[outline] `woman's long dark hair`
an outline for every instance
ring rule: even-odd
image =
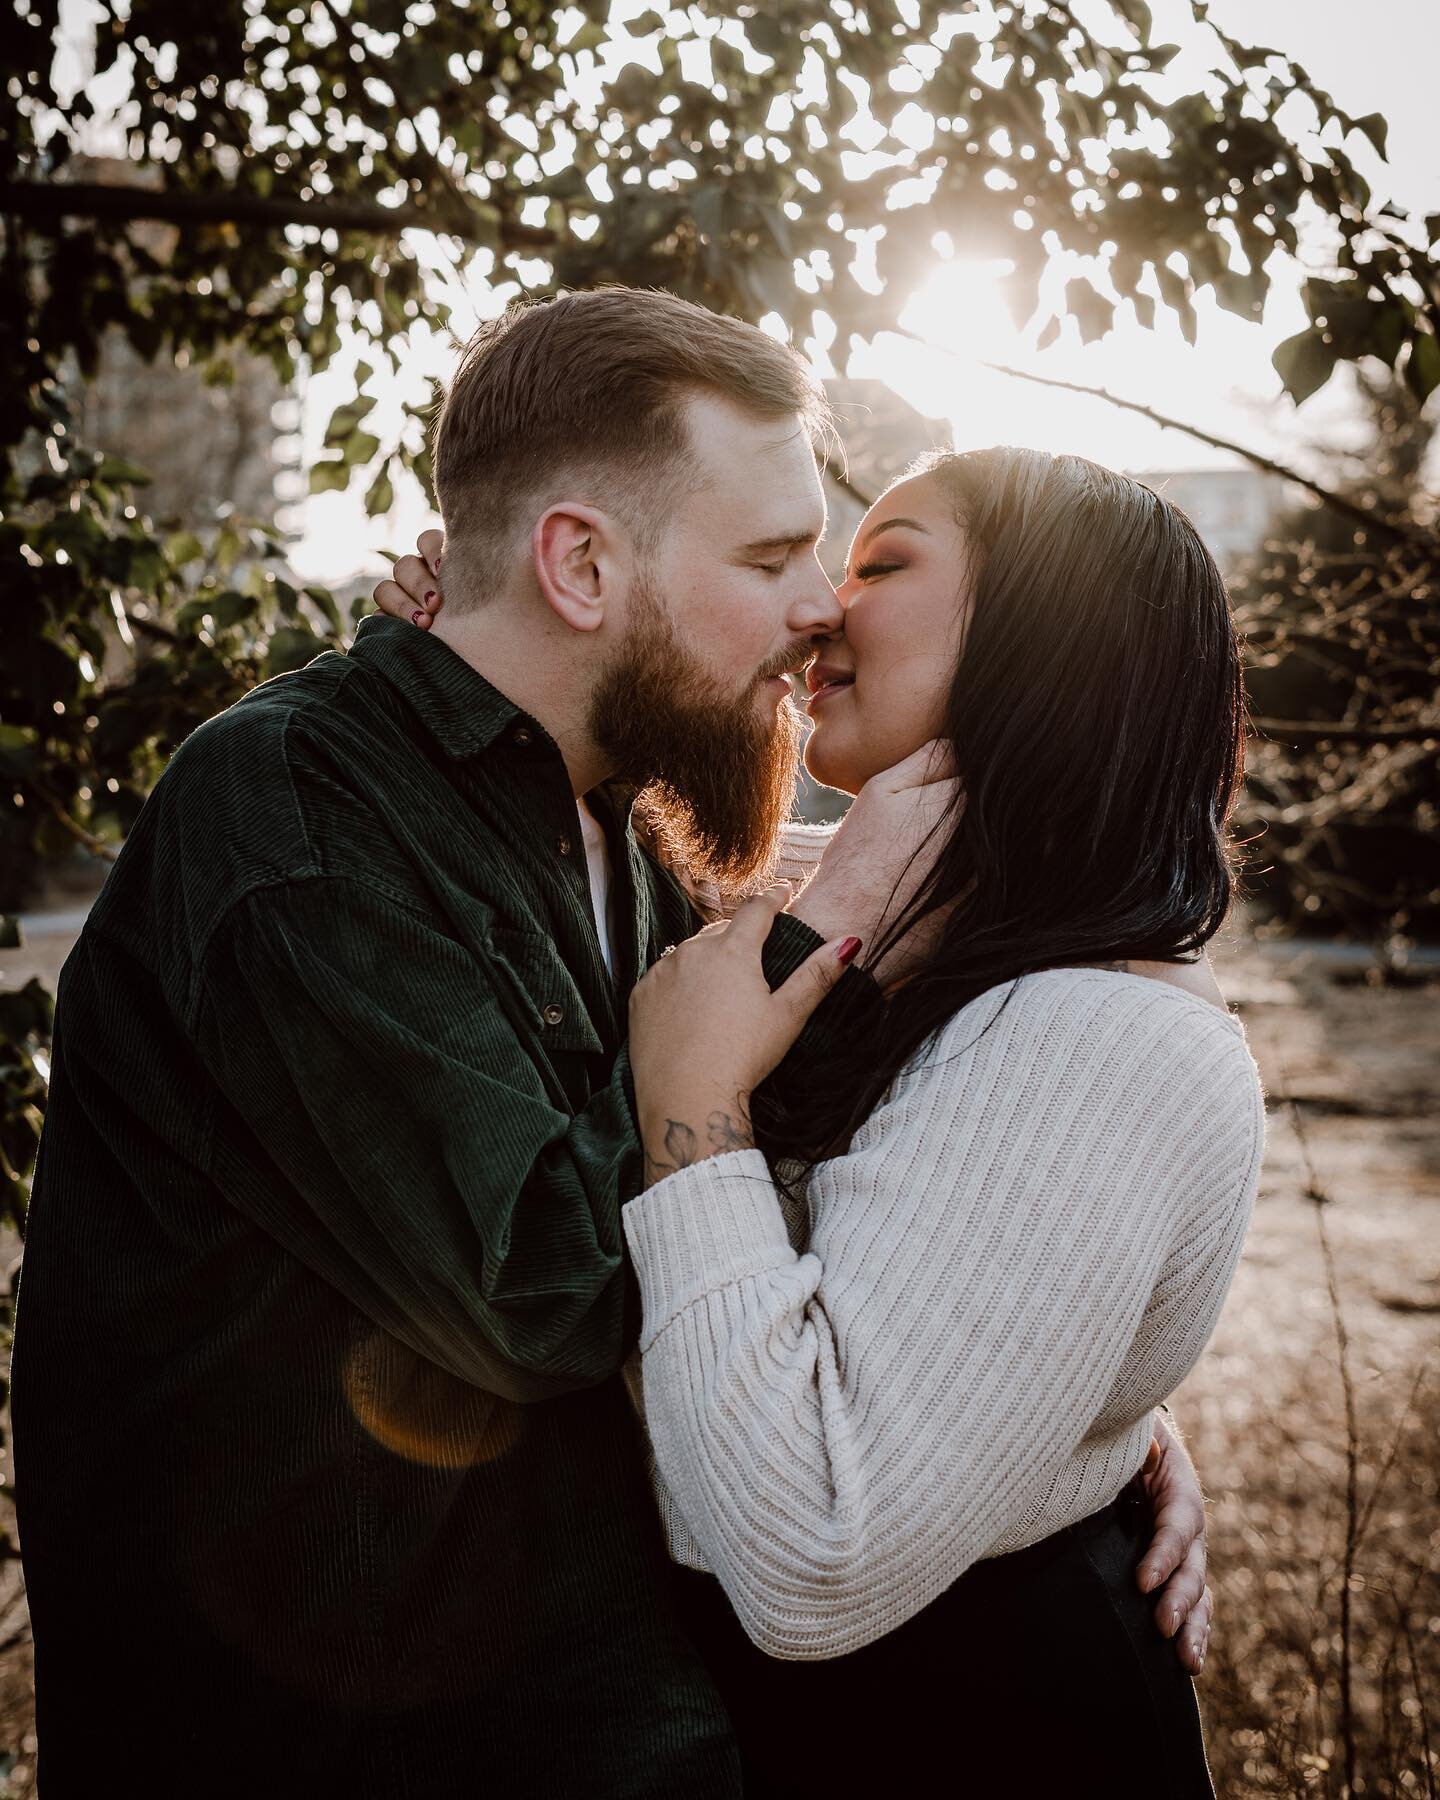
[[[752,1096],[756,1140],[793,1187],[819,1158],[840,1152],[903,1067],[961,1007],[998,983],[1039,969],[1137,959],[1178,962],[1196,955],[1224,921],[1235,884],[1227,823],[1243,772],[1244,702],[1239,646],[1223,579],[1189,519],[1145,486],[1078,457],[1003,448],[965,454],[937,453],[919,466],[948,493],[968,547],[967,567],[957,570],[957,601],[968,583],[972,608],[948,699],[944,734],[953,746],[963,794],[941,829],[945,840],[922,891],[867,949],[873,959],[926,917],[944,919],[930,955],[887,1000],[878,1030],[829,1033],[831,1049],[801,1065],[795,1058]]]

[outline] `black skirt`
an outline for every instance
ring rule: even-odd
[[[750,1644],[714,1577],[676,1567],[673,1581],[684,1621],[730,1712],[743,1757],[746,1800],[827,1800],[916,1794],[1063,1800],[1214,1800],[1194,1686],[1153,1619],[1154,1597],[1140,1593],[1133,1574],[1150,1536],[1149,1510],[1137,1484],[1109,1506],[1032,1547],[977,1564],[924,1610],[889,1634],[851,1654],[818,1663],[773,1660]]]

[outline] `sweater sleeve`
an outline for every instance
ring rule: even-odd
[[[1205,1003],[1138,977],[1072,969],[1029,978],[968,1006],[900,1078],[842,1156],[819,1166],[811,1182],[809,1249],[793,1250],[765,1160],[754,1150],[715,1157],[674,1174],[628,1204],[623,1219],[644,1302],[643,1379],[646,1416],[659,1472],[752,1641],[776,1657],[817,1660],[858,1649],[920,1611],[1044,1500],[1116,1386],[1162,1272],[1172,1278],[1178,1249],[1212,1280],[1216,1244],[1239,1245],[1253,1192],[1260,1089],[1239,1025]]]

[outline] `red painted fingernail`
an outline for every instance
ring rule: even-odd
[[[852,936],[842,941],[837,951],[837,960],[843,965],[848,965],[853,959],[861,947],[862,939]]]
[[[423,611],[417,610],[412,613],[412,623],[418,626],[426,622],[427,615]]]
[[[426,603],[433,601],[437,598],[436,590],[427,590],[423,596]]]

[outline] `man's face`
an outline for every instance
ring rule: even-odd
[[[826,523],[824,493],[809,436],[800,419],[761,420],[718,397],[700,394],[691,400],[686,413],[697,471],[659,540],[652,567],[653,583],[664,601],[679,643],[692,663],[722,687],[737,693],[751,684],[758,672],[776,662],[791,668],[790,652],[842,627],[843,609],[815,554]],[[778,684],[757,696],[758,706],[778,705],[783,693]]]
[[[625,636],[592,694],[589,723],[592,740],[611,756],[618,773],[644,787],[637,809],[671,853],[694,872],[735,890],[755,887],[768,876],[779,826],[790,816],[803,727],[785,675],[809,661],[815,638],[837,629],[842,609],[814,554],[824,526],[824,501],[813,453],[801,422],[762,422],[708,396],[691,403],[690,428],[700,469],[653,553],[643,562],[626,597]]]

